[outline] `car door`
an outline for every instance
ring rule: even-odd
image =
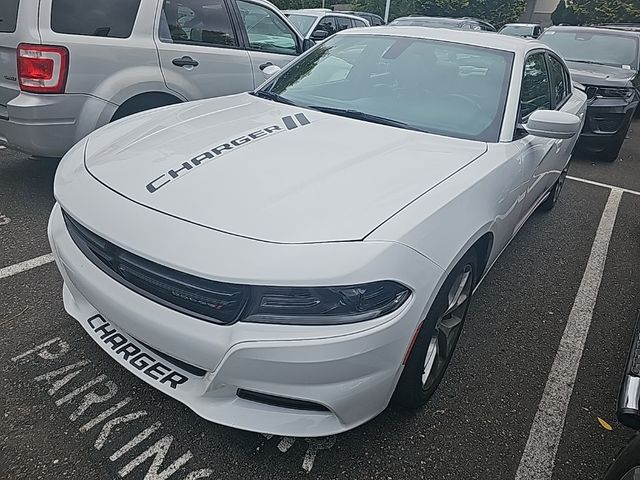
[[[528,135],[521,125],[525,125],[529,117],[535,110],[552,108],[551,97],[550,81],[545,52],[541,50],[530,52],[526,59],[522,77],[519,113],[519,127],[516,132],[518,145],[522,155],[524,181],[525,189],[521,212],[524,220],[528,217],[530,211],[538,201],[540,197],[546,190],[545,173],[550,165],[554,165],[558,157],[556,150],[557,140]]]
[[[545,51],[539,50],[529,54],[525,62],[521,91],[519,121],[520,125],[525,125],[532,112],[541,109],[556,109],[580,116],[580,102],[571,102],[572,89],[568,71],[559,58]],[[526,135],[522,129],[518,129],[523,137],[518,140],[521,144],[526,189],[522,212],[525,219],[553,185],[562,171],[566,167],[578,136],[567,140],[551,139]]]
[[[263,83],[268,77],[263,70],[270,65],[275,65],[283,67],[296,57],[302,50],[302,40],[292,27],[285,21],[283,16],[274,9],[248,0],[236,0],[235,5],[241,31],[250,59],[254,81],[256,87]]]
[[[239,34],[231,19],[230,9],[226,0],[163,0],[159,19],[158,34],[156,42],[163,75],[168,88],[180,94],[188,100],[194,100],[238,93],[253,89],[254,85],[253,73],[249,54],[242,45]]]

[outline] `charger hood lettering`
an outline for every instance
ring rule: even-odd
[[[158,176],[149,182],[146,186],[146,190],[151,194],[155,193],[161,188],[184,175],[205,162],[221,156],[226,152],[231,151],[256,140],[260,138],[268,136],[287,130],[291,130],[305,126],[311,123],[303,113],[299,113],[292,116],[287,116],[282,118],[283,125],[273,125],[249,133],[230,140],[200,154],[172,169]]]

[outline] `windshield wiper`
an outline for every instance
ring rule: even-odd
[[[384,117],[366,113],[357,110],[320,106],[308,106],[308,108],[322,112],[342,116],[349,118],[366,121],[374,123],[406,129],[417,130],[427,133],[429,133],[420,128],[401,121],[394,120]]]
[[[270,91],[258,90],[250,93],[251,95],[270,100],[285,104],[292,105],[296,105],[294,102],[279,95]]]

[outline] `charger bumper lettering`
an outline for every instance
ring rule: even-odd
[[[98,338],[102,342],[129,364],[146,375],[162,384],[167,384],[175,390],[178,386],[187,382],[189,378],[163,363],[159,361],[151,355],[142,351],[142,349],[130,341],[126,336],[121,333],[100,315],[94,315],[87,320],[88,325]]]

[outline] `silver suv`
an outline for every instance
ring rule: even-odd
[[[59,157],[84,136],[109,122],[140,111],[175,103],[248,91],[263,83],[274,65],[282,67],[312,44],[298,33],[274,5],[264,0],[0,0],[0,143],[35,156]]]

